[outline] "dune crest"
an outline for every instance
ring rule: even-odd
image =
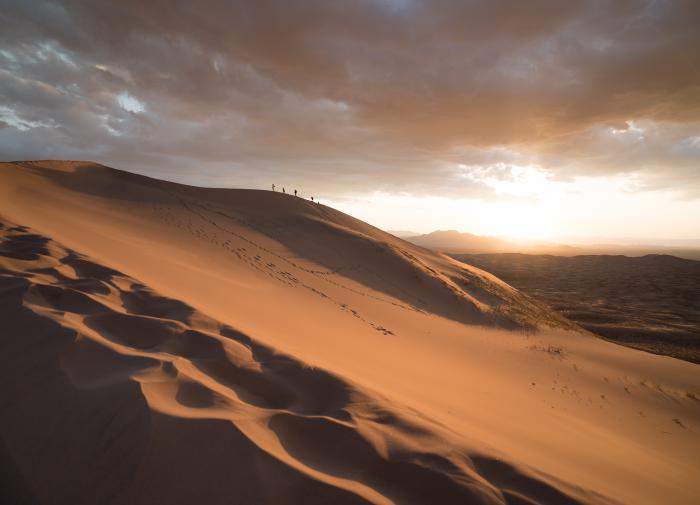
[[[600,341],[488,273],[403,241],[328,207],[273,192],[198,188],[160,181],[85,162],[25,162],[0,165],[0,298],[0,314],[7,323],[0,342],[4,414],[0,420],[0,461],[12,477],[6,495],[28,503],[445,503],[692,503],[700,490],[695,478],[700,470],[700,375],[697,366]]]
[[[465,323],[520,328],[548,324],[555,326],[574,326],[567,321],[513,289],[490,274],[438,253],[415,246],[331,208],[288,195],[266,191],[199,188],[160,181],[87,162],[24,162],[4,165],[6,170],[22,177],[36,175],[56,186],[94,198],[106,199],[123,206],[125,212],[130,213],[142,206],[151,213],[150,219],[182,230],[198,240],[208,242],[282,283],[297,284],[322,296],[330,296],[327,292],[309,284],[318,282],[371,297],[375,300],[413,311],[435,313]],[[288,249],[282,254],[266,246],[269,239]],[[344,277],[361,286],[341,282]],[[302,260],[296,263],[286,252]],[[307,284],[302,276],[310,278],[312,283]]]

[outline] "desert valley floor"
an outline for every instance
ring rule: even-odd
[[[197,188],[160,181],[85,162],[0,163],[0,405],[0,502],[29,504],[352,503],[615,504],[692,504],[700,494],[700,377],[698,365],[602,341],[487,272],[408,243],[331,208],[295,197],[264,191]]]
[[[568,256],[504,253],[500,254],[454,254],[456,259],[488,271],[525,293],[545,303],[589,331],[615,342],[632,347],[693,362],[700,363],[700,261],[681,258],[664,254],[648,254],[637,257],[618,255],[588,255]]]

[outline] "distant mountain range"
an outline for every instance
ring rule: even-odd
[[[570,245],[544,241],[511,241],[503,238],[477,235],[453,230],[439,230],[426,234],[413,234],[409,231],[389,231],[389,232],[414,244],[430,249],[451,253],[467,253],[471,254],[488,253],[510,253],[547,254],[565,256],[572,256],[590,254],[607,254],[633,256],[643,256],[649,254],[667,254],[689,259],[700,260],[700,247],[680,245],[676,246],[667,246],[636,244],[608,244]]]

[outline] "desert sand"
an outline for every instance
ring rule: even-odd
[[[602,341],[490,274],[446,256],[415,246],[333,209],[300,198],[264,191],[197,188],[159,181],[86,162],[45,161],[0,164],[0,382],[0,460],[4,500],[9,503],[92,504],[290,503],[691,504],[700,496],[700,375],[698,365]]]

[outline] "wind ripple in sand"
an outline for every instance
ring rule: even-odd
[[[7,484],[1,492],[8,501],[19,503],[209,503],[506,503],[510,504],[608,502],[601,497],[480,454],[471,454],[443,429],[418,415],[347,381],[279,353],[173,299],[161,296],[132,278],[96,263],[24,227],[0,224],[0,313],[3,323],[0,358],[1,404],[0,461]]]

